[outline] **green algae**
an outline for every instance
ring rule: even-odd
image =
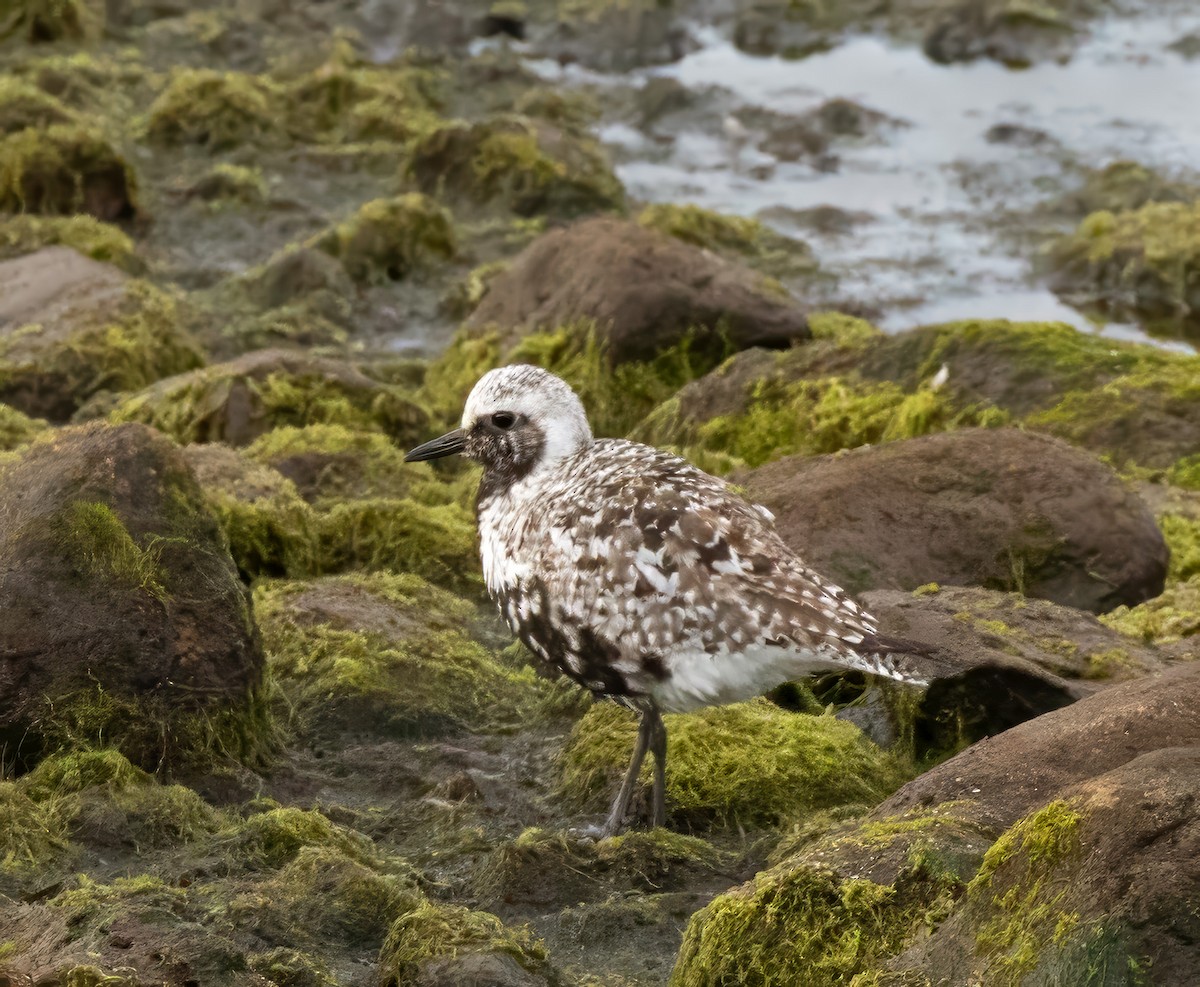
[[[89,399],[106,392],[134,391],[164,377],[192,369],[204,362],[200,349],[182,326],[176,298],[144,282],[135,280],[125,283],[115,304],[102,306],[93,312],[80,313],[72,324],[60,327],[36,325],[24,326],[0,341],[0,393],[31,411],[65,419]]]
[[[105,221],[132,217],[137,208],[137,180],[131,165],[101,136],[82,126],[55,124],[44,129],[30,128],[13,133],[0,140],[0,211],[54,215],[88,214]]]
[[[25,214],[0,219],[0,259],[28,254],[48,246],[67,246],[95,260],[111,263],[130,272],[140,267],[132,240],[125,232],[118,227],[85,215],[43,217]]]
[[[436,904],[426,901],[394,922],[379,955],[380,979],[381,987],[407,987],[418,984],[422,965],[432,959],[469,953],[500,953],[509,956],[524,969],[534,973],[546,973],[550,969],[545,947],[528,927],[506,925],[494,915],[457,906]]]
[[[407,177],[427,194],[482,206],[499,205],[520,216],[547,215],[568,218],[601,211],[620,210],[624,204],[624,190],[611,169],[598,143],[590,137],[566,134],[547,124],[516,115],[492,117],[475,123],[449,121],[414,140],[405,169]]]
[[[1122,606],[1099,618],[1102,622],[1113,629],[1145,642],[1167,644],[1200,634],[1200,575],[1194,575],[1187,581],[1169,585],[1158,597],[1133,607]]]
[[[328,817],[315,810],[305,810],[294,807],[274,807],[251,815],[230,825],[215,835],[213,845],[242,867],[252,870],[276,871],[298,860],[306,849],[335,852],[350,861],[366,865],[376,865],[381,861],[373,842],[361,834],[332,822]]]
[[[5,135],[29,128],[43,128],[53,124],[72,122],[72,113],[58,100],[41,89],[21,79],[7,76],[0,78],[0,135]]]
[[[695,205],[653,204],[643,209],[636,218],[639,225],[657,230],[691,245],[733,257],[775,278],[792,277],[815,271],[817,264],[807,244],[775,232],[756,219],[718,213]]]
[[[1200,490],[1200,454],[1183,457],[1171,466],[1167,473],[1166,479],[1170,483],[1190,490]]]
[[[49,427],[48,423],[40,419],[32,418],[5,403],[0,403],[0,453],[17,449],[34,439]]]
[[[0,10],[0,39],[16,38],[28,43],[43,43],[64,40],[80,41],[96,37],[103,31],[106,21],[106,6],[101,0],[16,0]]]
[[[290,703],[296,717],[313,725],[355,730],[370,729],[401,736],[426,735],[487,723],[510,712],[533,687],[531,675],[511,672],[474,638],[480,620],[474,605],[415,576],[377,573],[326,578],[316,582],[266,584],[257,589],[256,602],[270,669]]]
[[[762,699],[756,701],[666,717],[670,751],[667,769],[667,808],[675,817],[721,825],[773,825],[836,806],[876,804],[905,780],[906,768],[898,759],[867,741],[855,726],[829,716],[814,717],[789,713]],[[563,755],[561,790],[570,800],[597,807],[612,793],[633,748],[636,718],[611,704],[596,704],[575,726]]]
[[[338,987],[338,981],[334,979],[326,964],[318,958],[287,947],[278,947],[264,952],[253,953],[248,956],[248,964],[251,970],[265,978],[278,987]]]
[[[166,602],[166,591],[163,585],[164,574],[160,562],[162,539],[153,539],[144,548],[135,542],[122,521],[109,505],[97,502],[75,501],[70,504],[62,521],[60,540],[77,566],[89,574],[91,578],[122,583],[134,590],[140,591],[161,603]]]
[[[1200,519],[1172,513],[1168,513],[1158,517],[1158,523],[1170,551],[1170,559],[1167,576],[1168,581],[1186,581],[1200,575]]]
[[[1069,889],[1056,879],[1057,867],[1081,854],[1078,829],[1083,817],[1069,801],[1057,800],[1014,824],[989,848],[978,873],[968,887],[968,899],[989,902],[993,916],[980,926],[976,940],[978,950],[993,961],[1009,983],[1018,984],[1024,976],[1036,968],[1046,947],[1053,943],[1063,945],[1070,937],[1080,916],[1061,907]]]
[[[1060,239],[1049,251],[1048,262],[1054,273],[1054,287],[1061,292],[1117,313],[1132,312],[1143,318],[1167,324],[1194,324],[1200,316],[1200,301],[1195,292],[1196,271],[1200,265],[1200,200],[1189,202],[1150,202],[1137,209],[1115,213],[1101,210],[1086,217],[1074,233]]]
[[[68,846],[68,813],[66,805],[60,800],[48,799],[36,800],[30,797],[19,782],[0,781],[0,878],[6,881],[14,876],[39,873]]]
[[[400,280],[436,260],[451,260],[457,252],[456,236],[450,214],[430,198],[419,193],[409,193],[398,197],[376,199],[364,204],[350,217],[313,241],[313,245],[339,259],[352,279],[358,284],[373,284]]]
[[[200,199],[217,207],[223,207],[230,204],[244,205],[260,205],[266,201],[268,191],[266,182],[259,168],[223,162],[218,162],[187,188],[187,196]]]
[[[278,88],[267,79],[243,73],[190,68],[177,70],[146,113],[145,136],[152,142],[168,145],[193,144],[217,151],[248,144],[277,141],[281,131],[277,102],[281,99]]]

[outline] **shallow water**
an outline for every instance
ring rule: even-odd
[[[784,163],[750,146],[737,151],[720,127],[679,132],[668,148],[627,124],[610,124],[600,132],[622,160],[617,172],[635,197],[650,201],[691,201],[717,210],[762,217],[780,230],[809,239],[824,267],[840,277],[839,295],[881,308],[883,328],[897,330],[932,321],[982,316],[1018,319],[1057,319],[1118,338],[1148,339],[1137,325],[1097,326],[1039,284],[1031,263],[1030,230],[1057,224],[1037,208],[1051,195],[1077,184],[1081,170],[1127,157],[1171,174],[1196,168],[1200,160],[1200,61],[1188,62],[1165,46],[1200,25],[1200,5],[1192,12],[1102,22],[1069,62],[1012,70],[990,61],[944,67],[928,60],[918,48],[871,36],[856,37],[830,51],[796,61],[746,55],[713,29],[697,30],[702,47],[676,64],[639,73],[639,80],[666,75],[697,91],[719,84],[733,96],[735,118],[762,107],[778,114],[801,115],[833,97],[848,98],[906,124],[885,128],[882,140],[837,145],[838,170],[827,174],[806,163]],[[827,235],[787,223],[780,211],[827,206],[871,214],[847,233]],[[1045,131],[1051,138],[1032,148],[989,143],[984,135],[997,123]],[[567,82],[600,79],[541,63],[538,70]]]

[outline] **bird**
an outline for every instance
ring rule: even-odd
[[[653,755],[652,826],[665,825],[667,735],[662,715],[747,700],[812,672],[857,671],[924,686],[913,656],[879,634],[877,622],[842,590],[811,568],[779,537],[770,510],[746,501],[729,484],[669,452],[626,439],[594,437],[581,399],[565,381],[541,368],[517,363],[488,371],[470,390],[459,427],[406,453],[406,462],[417,462],[461,454],[483,466],[475,505],[485,586],[513,632],[533,653],[597,696],[615,700],[640,716],[633,756],[600,833],[606,837],[622,830],[647,752]]]

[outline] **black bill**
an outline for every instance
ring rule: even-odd
[[[443,457],[463,452],[465,442],[465,435],[461,427],[410,450],[405,457],[405,462],[413,462],[429,460]]]

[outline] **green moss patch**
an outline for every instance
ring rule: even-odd
[[[623,208],[625,193],[598,144],[592,138],[566,134],[546,123],[515,115],[494,117],[474,123],[453,122],[440,126],[415,141],[406,168],[408,177],[425,193],[459,202],[502,206],[521,216],[552,215],[564,218]]]
[[[31,441],[49,427],[45,421],[27,416],[9,405],[0,403],[0,451],[14,450]]]
[[[98,220],[91,216],[45,217],[23,214],[0,219],[0,259],[31,253],[44,247],[61,245],[70,247],[95,260],[111,263],[127,271],[134,270],[141,266],[134,253],[134,245],[129,236],[118,227]]]
[[[349,275],[356,283],[365,284],[399,280],[432,261],[453,259],[457,250],[455,232],[448,212],[426,196],[415,192],[397,197],[373,200],[363,205],[350,217],[313,241],[314,245],[340,260]]]
[[[88,214],[104,221],[131,218],[137,210],[137,181],[132,167],[104,138],[83,127],[61,124],[42,129],[30,128],[11,134],[0,141],[0,211],[54,215]]]
[[[490,913],[426,902],[398,919],[392,926],[379,956],[381,987],[407,987],[419,983],[422,969],[429,961],[472,953],[498,953],[511,957],[522,968],[534,974],[549,974],[550,968],[545,947],[527,927],[508,927],[498,918]]]
[[[102,0],[18,0],[6,5],[0,15],[0,39],[16,38],[28,43],[42,43],[63,40],[83,40],[97,36],[102,32],[106,21],[106,8]]]
[[[1075,232],[1052,245],[1047,261],[1053,272],[1052,286],[1066,297],[1119,315],[1126,312],[1166,327],[1200,325],[1200,296],[1197,292],[1200,267],[1200,200],[1189,202],[1150,202],[1137,209],[1115,213],[1102,210],[1086,217]]]
[[[892,756],[866,740],[856,727],[832,717],[792,714],[762,699],[751,702],[665,717],[668,735],[667,810],[677,817],[726,825],[778,824],[814,811],[840,806],[876,804],[905,780],[905,767]],[[562,790],[569,798],[597,808],[613,793],[633,749],[636,717],[612,704],[599,703],[592,707],[572,732],[563,756]]]
[[[219,206],[228,204],[259,205],[267,200],[267,186],[260,169],[220,161],[187,188],[187,196]]]
[[[1121,607],[1099,618],[1107,625],[1121,632],[1144,641],[1165,644],[1200,634],[1200,574],[1185,582],[1180,582],[1170,586],[1156,598],[1134,607]]]
[[[306,723],[405,736],[436,733],[486,722],[533,690],[532,677],[514,675],[474,638],[481,624],[475,606],[412,575],[377,574],[330,577],[316,582],[267,584],[258,589],[256,600],[269,666],[299,717]]]
[[[106,392],[134,391],[169,375],[199,366],[204,359],[196,343],[182,327],[176,298],[142,281],[128,281],[117,289],[97,291],[93,308],[81,307],[56,315],[56,321],[23,326],[0,339],[0,397],[29,412],[64,421],[87,400]],[[89,294],[90,285],[85,282],[76,294]]]
[[[269,142],[277,139],[281,132],[278,103],[281,96],[276,86],[264,78],[238,72],[223,72],[207,69],[180,69],[173,74],[169,83],[148,110],[145,126],[147,140],[165,145],[194,144],[214,150],[226,149],[249,143]]]
[[[23,80],[12,77],[5,77],[0,80],[0,135],[10,134],[29,128],[45,127],[72,121],[72,113],[55,98],[42,90]]]
[[[813,273],[818,266],[807,244],[776,232],[755,219],[718,213],[695,205],[655,204],[646,207],[637,217],[639,225],[658,230],[691,245],[733,257],[775,278],[790,278]]]

